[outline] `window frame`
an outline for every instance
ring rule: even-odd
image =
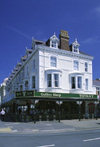
[[[88,90],[89,85],[89,81],[87,77],[85,80],[85,90]]]
[[[32,77],[32,89],[35,89],[36,87],[36,76],[34,74]]]
[[[59,87],[59,74],[55,73],[54,74],[53,76],[54,80],[54,87]],[[55,76],[57,76],[57,80],[56,77]]]
[[[50,59],[50,66],[53,67],[57,67],[57,58],[55,56],[51,56]],[[55,62],[54,60],[55,58]]]
[[[89,63],[85,62],[85,72],[88,72],[88,64]]]
[[[52,87],[52,75],[53,74],[49,73],[47,75],[47,87],[50,88]],[[49,78],[50,76],[50,80]]]
[[[74,70],[78,71],[79,69],[79,61],[78,60],[74,60],[73,62],[73,66]],[[77,64],[76,65],[76,63],[77,63]]]

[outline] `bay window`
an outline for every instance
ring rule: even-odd
[[[47,74],[47,87],[52,87],[52,74]]]
[[[72,77],[71,75],[71,89],[82,89],[82,76],[77,75],[73,75]]]
[[[55,73],[49,73],[51,74],[47,74],[47,87],[51,87],[54,88],[59,87],[59,74]]]
[[[54,87],[59,87],[59,75],[58,74],[54,74]]]

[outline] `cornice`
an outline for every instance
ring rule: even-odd
[[[93,60],[93,57],[88,55],[86,55],[79,53],[79,54],[71,52],[72,51],[67,51],[57,48],[59,49],[52,48],[45,46],[42,45],[41,47],[39,44],[37,48],[40,50],[43,50],[44,52],[44,50],[50,53],[54,53],[58,54],[72,57],[76,57],[84,59]]]

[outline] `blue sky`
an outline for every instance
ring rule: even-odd
[[[100,64],[99,66],[100,58],[100,0],[0,0],[0,83],[3,82],[3,79],[9,76],[15,66],[20,59],[25,53],[25,49],[26,47],[31,48],[31,44],[32,38],[33,36],[36,40],[37,39],[45,41],[50,37],[52,36],[54,32],[55,32],[58,37],[61,29],[66,30],[67,30],[69,34],[70,38],[70,45],[77,37],[79,44],[80,42],[80,50],[94,57],[93,64],[93,78],[100,78]]]

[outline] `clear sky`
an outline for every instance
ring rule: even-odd
[[[25,49],[26,47],[31,48],[32,36],[36,39],[45,41],[54,34],[54,31],[58,37],[59,36],[60,30],[67,30],[69,34],[70,38],[70,45],[77,37],[79,44],[80,42],[80,50],[94,57],[93,64],[93,78],[100,78],[100,23],[100,0],[0,0],[0,83],[3,82],[3,79],[9,76],[15,66],[20,59],[25,53]]]

